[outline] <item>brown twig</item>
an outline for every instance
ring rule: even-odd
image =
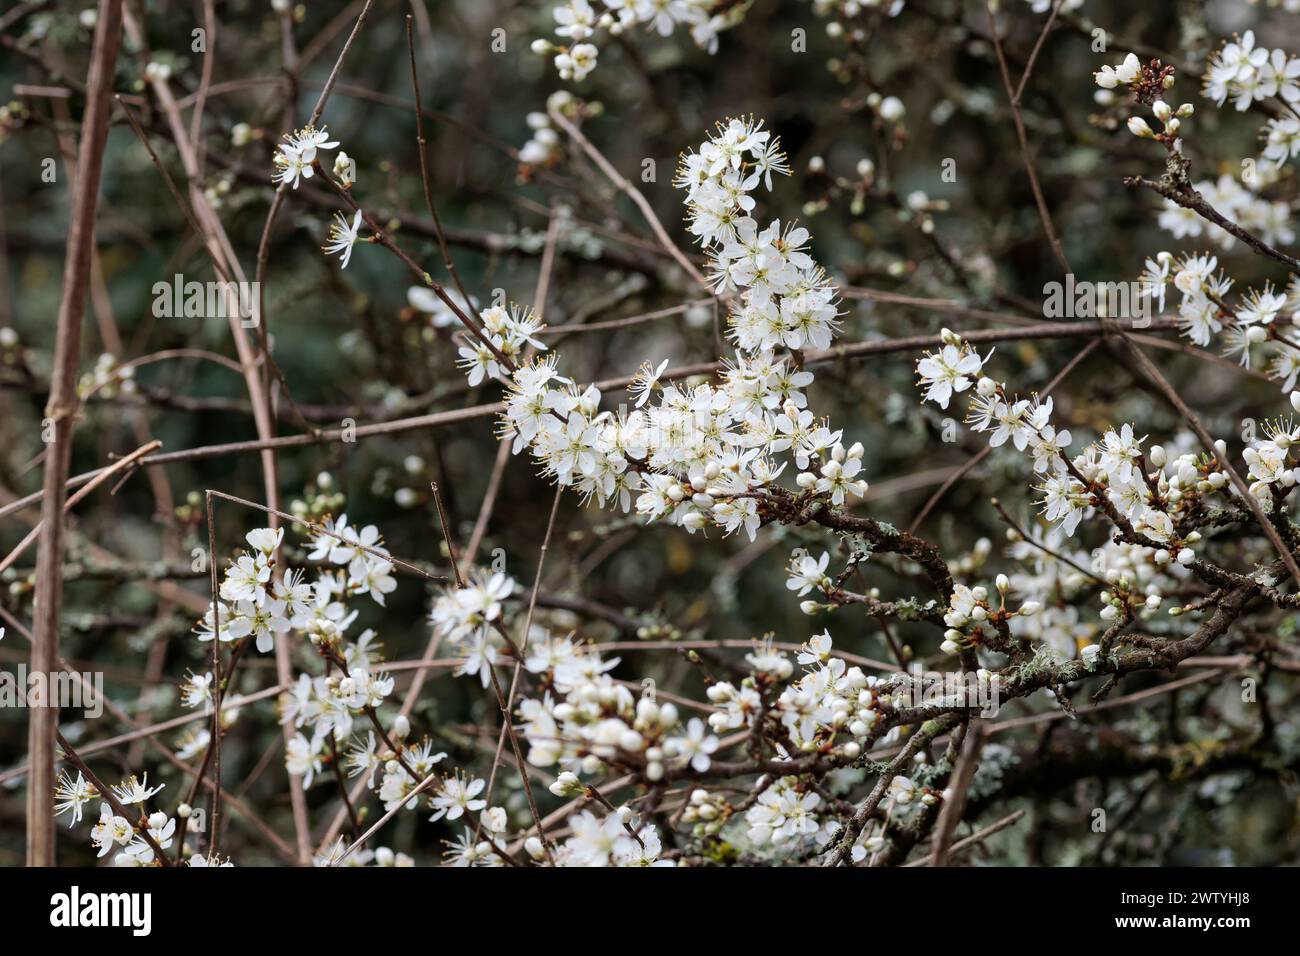
[[[100,0],[87,84],[87,103],[82,125],[76,179],[72,196],[72,211],[57,326],[50,399],[45,412],[53,430],[44,470],[36,590],[36,616],[31,668],[36,672],[51,673],[57,660],[62,599],[61,567],[64,548],[64,515],[73,431],[78,405],[77,386],[82,326],[94,243],[94,223],[109,123],[110,97],[122,32],[122,0]],[[28,739],[30,773],[27,804],[27,863],[31,866],[49,866],[54,864],[53,812],[49,797],[53,787],[54,738],[57,733],[57,709],[49,706],[31,709]]]

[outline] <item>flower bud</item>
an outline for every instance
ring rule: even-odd
[[[1128,119],[1127,126],[1130,132],[1134,135],[1140,138],[1154,138],[1155,135],[1148,125],[1145,120],[1140,117],[1135,116]]]
[[[563,797],[575,795],[582,792],[584,788],[576,775],[570,771],[562,771],[549,788],[550,792],[557,797]]]
[[[896,122],[901,119],[905,114],[905,107],[901,100],[896,97],[891,96],[885,98],[880,105],[880,114],[883,119],[889,122]]]

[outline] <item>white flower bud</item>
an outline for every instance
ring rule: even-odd
[[[681,525],[691,531],[699,530],[707,524],[708,520],[706,515],[701,512],[693,511],[682,518]]]
[[[552,794],[558,797],[564,797],[574,795],[583,791],[583,787],[578,777],[570,771],[562,771],[554,782],[550,785],[549,789]]]
[[[1145,120],[1140,117],[1135,116],[1128,119],[1127,126],[1130,132],[1134,135],[1140,138],[1154,138],[1155,135],[1148,125]]]
[[[392,727],[392,736],[398,740],[403,740],[410,734],[410,723],[409,718],[405,715],[399,714],[394,720]]]
[[[356,162],[345,151],[341,151],[336,155],[333,169],[334,175],[345,185],[350,185],[356,182]]]
[[[896,97],[891,96],[885,98],[880,105],[880,114],[882,118],[889,122],[896,122],[901,119],[905,114],[905,107],[901,100]]]

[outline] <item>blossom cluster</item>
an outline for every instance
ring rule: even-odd
[[[302,179],[311,179],[315,174],[321,150],[336,149],[341,143],[329,139],[327,127],[308,126],[283,136],[283,142],[279,143],[273,156],[276,171],[271,179],[282,187],[289,184],[296,191]],[[328,255],[339,255],[341,268],[347,268],[354,247],[360,236],[364,213],[357,207],[350,219],[342,212],[334,213],[322,250]],[[342,189],[350,189],[357,179],[357,162],[341,149],[335,157],[331,172]]]
[[[1226,355],[1236,355],[1243,367],[1264,366],[1285,392],[1293,389],[1300,374],[1300,345],[1294,337],[1295,317],[1300,311],[1300,281],[1293,277],[1284,292],[1268,284],[1259,289],[1250,289],[1238,297],[1235,305],[1228,303],[1234,281],[1219,268],[1218,258],[1207,253],[1175,255],[1163,250],[1153,258],[1147,260],[1139,281],[1142,294],[1152,299],[1162,312],[1166,306],[1166,294],[1171,286],[1179,294],[1178,317],[1181,332],[1197,345],[1207,346],[1218,336],[1222,337]]]
[[[341,634],[354,617],[339,599],[367,595],[382,607],[386,596],[396,588],[393,566],[373,525],[358,530],[349,526],[345,515],[329,522],[315,538],[308,560],[326,562],[312,583],[307,581],[303,572],[292,568],[277,576],[277,553],[283,540],[284,529],[259,528],[245,535],[250,548],[239,555],[224,572],[214,613],[211,607],[198,627],[198,640],[228,643],[253,635],[258,650],[265,654],[273,648],[275,635],[295,630],[307,633],[314,641],[329,641]]]
[[[597,0],[594,4],[588,0],[567,0],[551,10],[559,43],[540,38],[531,45],[535,54],[552,56],[554,65],[561,78],[577,82],[586,78],[595,68],[599,50],[595,43],[601,32],[617,37],[639,26],[653,30],[663,37],[670,37],[678,26],[686,27],[697,46],[714,54],[718,46],[718,34],[742,20],[748,4],[725,3],[718,0]]]
[[[147,866],[155,863],[155,851],[143,834],[147,833],[157,847],[165,851],[173,845],[176,828],[176,819],[161,811],[148,812],[146,804],[163,789],[166,785],[149,786],[147,773],[142,779],[133,776],[110,788],[118,806],[134,816],[129,818],[117,813],[114,806],[79,770],[74,778],[66,769],[57,778],[54,795],[56,815],[69,814],[69,827],[81,823],[86,804],[100,799],[99,814],[89,836],[99,858],[103,858],[120,846],[111,861],[114,866]],[[206,857],[190,857],[189,864],[197,866],[210,865]],[[187,816],[189,808],[182,805],[181,814]]]
[[[1017,530],[1010,553],[1028,569],[997,580],[1003,606],[995,607],[986,588],[957,585],[949,599],[944,648],[952,652],[964,647],[997,648],[996,633],[1038,641],[1058,656],[1072,657],[1077,648],[1086,662],[1095,660],[1099,630],[1153,614],[1188,577],[1203,538],[1193,521],[1216,503],[1229,508],[1236,493],[1226,469],[1227,443],[1216,441],[1212,454],[1146,444],[1129,423],[1109,430],[1078,454],[1070,454],[1072,435],[1051,425],[1052,400],[1011,396],[1005,385],[982,375],[984,360],[957,336],[946,332],[944,349],[917,362],[927,399],[945,407],[952,394],[973,389],[967,421],[976,431],[988,433],[992,447],[1008,444],[1029,457],[1034,472],[1041,475],[1040,504],[1047,520],[1057,523],[1045,538],[1026,540]],[[1244,453],[1252,495],[1267,503],[1274,488],[1284,493],[1300,480],[1300,464],[1293,453],[1300,431],[1290,420],[1264,423],[1262,435],[1249,436]],[[1081,520],[1102,510],[1116,531],[1104,545],[1088,554],[1069,545]],[[1100,623],[1081,619],[1075,600],[1081,591],[1102,584]],[[1009,590],[1045,598],[1028,600],[1015,612],[1007,611],[1004,601]],[[825,581],[823,566],[800,567],[801,582]],[[1300,411],[1300,393],[1292,393],[1292,404]],[[1274,311],[1281,306],[1281,296],[1268,307]]]
[[[1285,116],[1271,120],[1262,132],[1266,144],[1261,162],[1245,161],[1240,180],[1224,173],[1215,180],[1198,181],[1191,185],[1211,207],[1231,221],[1260,236],[1265,242],[1287,244],[1295,239],[1289,202],[1268,199],[1260,194],[1279,180],[1279,167],[1300,144],[1300,122]],[[1194,105],[1186,102],[1175,108],[1158,97],[1173,86],[1174,77],[1170,68],[1159,68],[1157,61],[1145,67],[1132,52],[1117,66],[1104,65],[1093,77],[1104,94],[1121,86],[1131,90],[1139,102],[1149,103],[1154,117],[1164,128],[1157,134],[1142,116],[1129,116],[1126,126],[1136,137],[1160,140],[1175,156],[1181,156],[1181,122],[1194,114]],[[1198,210],[1167,197],[1157,223],[1176,238],[1207,236],[1225,250],[1231,249],[1238,240],[1230,231],[1204,218]],[[1237,103],[1242,110],[1251,101],[1249,96]],[[1233,67],[1239,71],[1254,69],[1248,65]],[[1231,43],[1224,52],[1240,49]],[[1295,60],[1296,68],[1300,73],[1300,60]],[[1230,62],[1237,63],[1236,52]]]
[[[1289,104],[1300,102],[1300,58],[1290,56],[1283,50],[1255,46],[1255,34],[1249,30],[1239,38],[1227,43],[1208,59],[1204,79],[1204,95],[1221,107],[1230,98],[1238,111],[1245,111],[1252,103],[1276,97]]]
[[[496,346],[512,358],[523,358],[508,377],[504,431],[516,453],[528,447],[546,475],[604,507],[609,504],[635,511],[649,520],[664,520],[693,532],[712,525],[729,534],[743,529],[752,539],[762,521],[757,499],[787,468],[773,457],[787,452],[798,468],[798,486],[824,492],[837,504],[867,490],[861,477],[862,445],[844,446],[841,433],[809,410],[806,391],[814,376],[800,365],[802,349],[828,347],[836,327],[835,293],[826,275],[807,253],[808,230],[774,221],[762,229],[751,215],[756,205],[752,192],[790,170],[777,142],[753,120],[732,119],[681,162],[676,183],[686,191],[689,229],[710,256],[709,283],[716,292],[736,300],[728,319],[728,335],[736,347],[734,359],[725,363],[720,382],[662,382],[668,363],[644,364],[630,388],[635,408],[601,411],[602,392],[560,375],[554,354],[541,359],[521,355],[523,346],[542,347],[534,336],[541,329],[524,310],[487,310],[480,314]],[[472,384],[504,371],[490,349],[472,342],[460,351]]]
[[[1097,508],[1130,525],[1132,534],[1149,543],[1155,563],[1190,563],[1196,555],[1190,546],[1200,539],[1196,531],[1184,536],[1177,531],[1178,518],[1198,505],[1205,494],[1228,491],[1228,476],[1217,458],[1184,454],[1172,459],[1161,445],[1144,448],[1145,437],[1136,435],[1131,424],[1107,430],[1102,438],[1072,457],[1068,452],[1073,436],[1051,424],[1053,399],[1021,398],[1009,393],[1005,385],[980,374],[985,361],[958,336],[945,330],[945,348],[918,361],[917,370],[927,399],[946,409],[951,394],[974,388],[966,420],[976,432],[987,433],[992,448],[1008,443],[1029,457],[1034,472],[1043,476],[1039,488],[1044,515],[1068,536]]]
[[[331,150],[340,146],[339,142],[330,140],[327,128],[309,126],[282,137],[284,141],[277,145],[273,160],[277,171],[272,180],[282,185],[287,184],[296,190],[302,180],[314,177],[314,165],[321,150]]]
[[[1276,182],[1279,170],[1267,163],[1259,163],[1250,175],[1253,183],[1249,186],[1231,175],[1223,174],[1216,180],[1196,181],[1193,186],[1213,208],[1232,221],[1258,235],[1267,243],[1287,245],[1296,240],[1289,202],[1261,197],[1258,191]],[[1206,236],[1224,250],[1231,250],[1239,242],[1231,233],[1216,224],[1204,220],[1196,211],[1167,200],[1165,207],[1158,217],[1157,224],[1178,239]]]

